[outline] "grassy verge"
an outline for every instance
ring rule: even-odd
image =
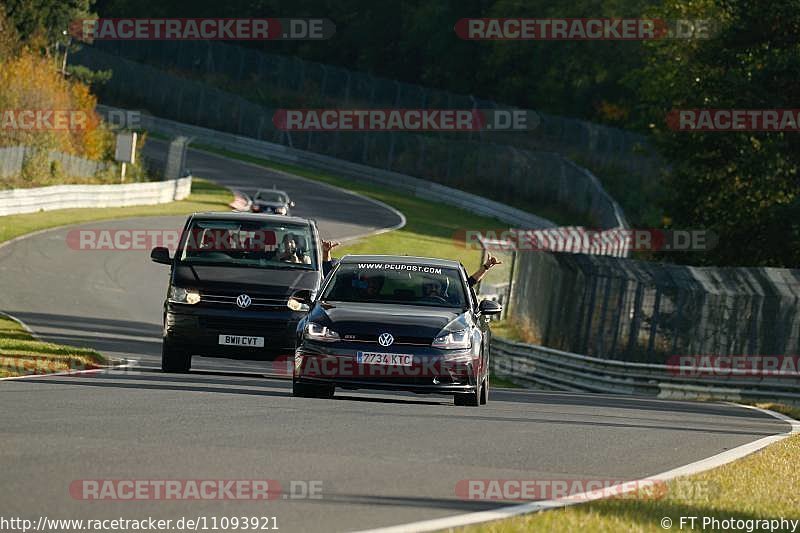
[[[94,350],[37,341],[17,322],[0,314],[0,377],[7,377],[30,374],[40,374],[97,368],[108,362],[100,353]]]
[[[507,318],[505,319],[492,321],[491,325],[493,334],[508,340],[516,342],[526,342],[526,336],[521,326],[516,322]]]
[[[800,435],[795,435],[739,460],[703,473],[674,480],[667,484],[665,495],[662,499],[613,499],[572,506],[565,509],[527,515],[512,519],[460,529],[462,533],[484,532],[503,533],[522,531],[575,531],[610,532],[625,531],[648,532],[680,531],[680,517],[698,516],[695,529],[699,531],[703,517],[741,520],[800,519],[800,496],[796,489],[800,483]],[[776,404],[763,404],[758,406],[781,412],[796,419],[800,419],[800,409]],[[664,518],[671,520],[671,528],[661,527]],[[714,528],[707,524],[705,531],[720,530],[721,526]],[[683,530],[693,529],[685,521]]]
[[[146,216],[161,216],[187,214],[198,211],[229,210],[228,204],[234,200],[229,190],[205,180],[194,178],[190,196],[184,200],[165,204],[112,208],[89,208],[67,209],[0,217],[0,243],[25,234],[59,226],[100,220]]]

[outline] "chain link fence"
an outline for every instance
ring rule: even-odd
[[[539,344],[566,351],[610,359],[664,364],[670,355],[779,355],[800,353],[800,270],[768,268],[713,268],[680,266],[610,257],[565,253],[519,252],[514,274],[513,315],[530,329]]]
[[[60,173],[68,176],[86,178],[94,177],[98,173],[106,169],[107,165],[102,162],[87,159],[55,151],[48,151],[47,159],[58,164]],[[22,171],[26,161],[39,153],[35,147],[20,146],[10,147],[0,148],[0,178],[6,178],[19,175]]]
[[[504,144],[489,143],[467,135],[454,139],[443,134],[427,135],[403,132],[287,132],[276,129],[272,122],[275,109],[256,104],[242,97],[194,80],[183,78],[153,67],[86,46],[71,57],[73,62],[97,70],[113,70],[112,79],[98,90],[103,102],[147,109],[157,116],[212,129],[276,143],[378,168],[415,176],[468,192],[484,196],[532,212],[556,208],[561,213],[579,220],[586,225],[608,228],[626,226],[622,211],[591,173],[557,153],[527,150]],[[354,89],[326,84],[328,93],[354,96]],[[276,76],[294,62],[282,57],[282,62],[270,66]],[[208,61],[214,64],[229,64],[231,59],[216,58]],[[189,60],[185,50],[175,57],[178,62]],[[401,106],[411,106],[411,101],[396,101]],[[296,88],[285,84],[285,89],[290,92]]]
[[[496,102],[373,76],[365,73],[215,41],[118,41],[97,41],[93,48],[115,55],[163,68],[185,77],[193,77],[217,88],[230,91],[267,107],[293,108],[331,107],[487,109],[512,109]],[[585,121],[537,112],[540,122],[536,128],[527,132],[483,131],[474,135],[480,142],[505,144],[528,150],[553,151],[569,157],[577,157],[582,163],[601,166],[613,164],[631,173],[631,180],[640,180],[655,174],[659,165],[642,135]]]

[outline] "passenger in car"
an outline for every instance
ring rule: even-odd
[[[473,274],[469,276],[468,283],[470,287],[474,287],[486,274],[490,269],[497,265],[502,264],[502,262],[490,253],[487,252],[487,258],[485,262]]]

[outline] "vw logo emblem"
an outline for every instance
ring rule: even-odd
[[[236,302],[237,306],[243,309],[247,308],[251,305],[252,301],[250,297],[246,294],[242,294],[237,297]]]
[[[391,334],[387,333],[382,333],[379,337],[378,339],[378,343],[382,346],[387,347],[393,344],[394,340],[394,338]]]

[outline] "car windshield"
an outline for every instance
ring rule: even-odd
[[[322,297],[326,301],[381,303],[443,307],[466,308],[466,301],[463,284],[458,269],[431,265],[417,264],[407,264],[399,263],[363,263],[343,264],[337,269],[334,277],[328,285]]]
[[[316,244],[310,226],[297,224],[283,224],[270,222],[231,221],[225,220],[195,220],[182,238],[180,262],[191,264],[218,265],[281,269],[302,269],[317,270]]]
[[[281,192],[277,191],[260,191],[256,194],[255,199],[256,201],[277,203],[284,202],[288,199],[285,194]]]

